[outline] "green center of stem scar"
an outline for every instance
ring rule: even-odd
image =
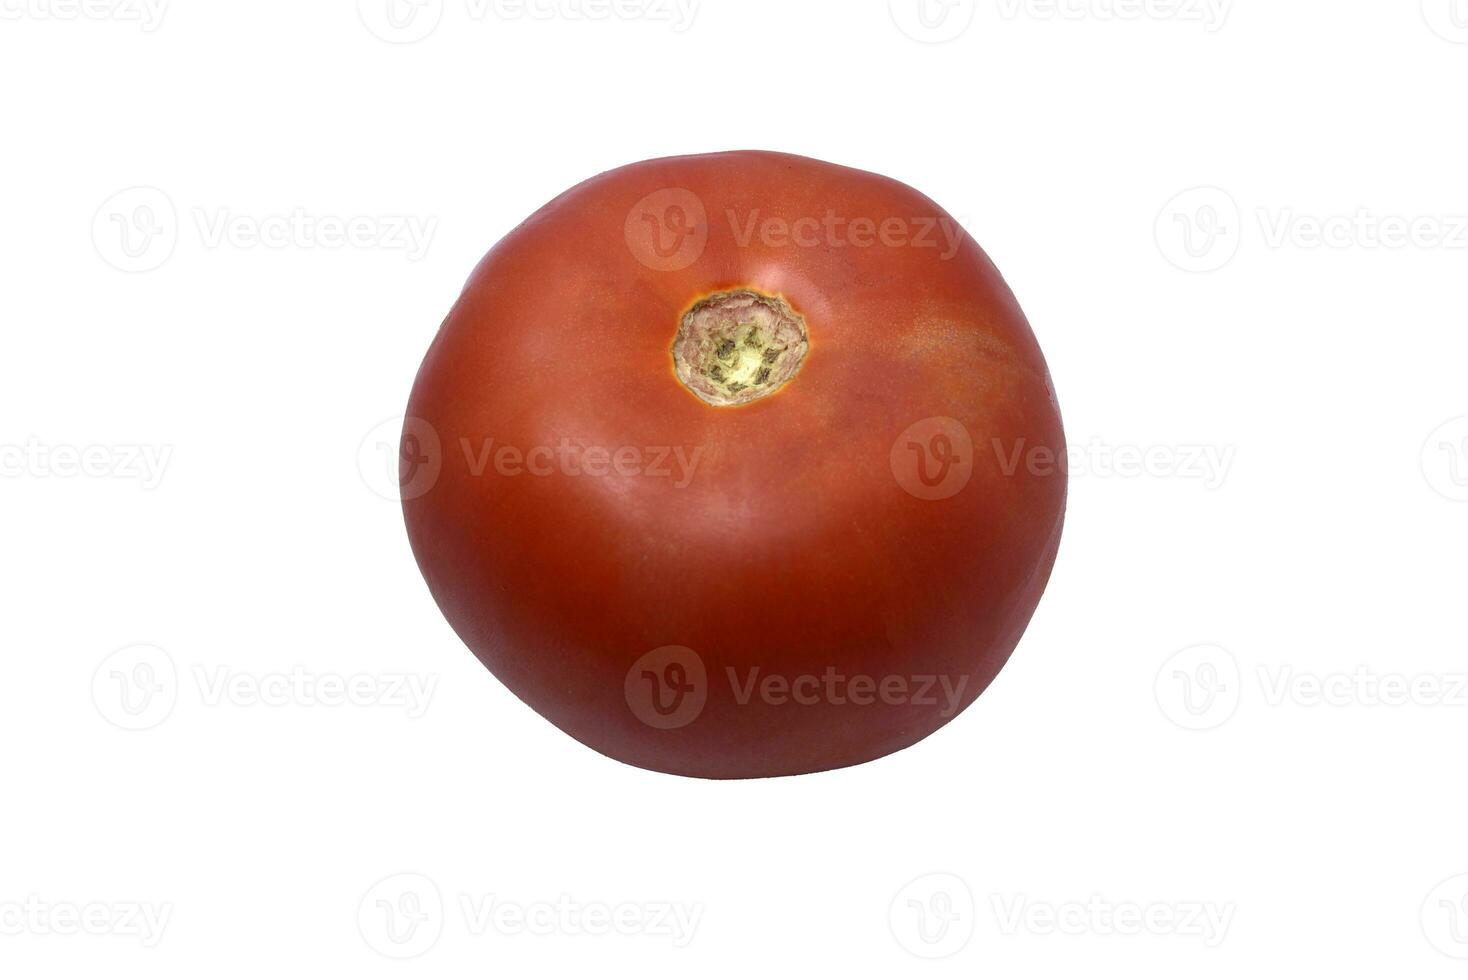
[[[713,294],[698,301],[683,315],[673,347],[676,376],[694,394],[708,404],[721,407],[746,404],[773,393],[789,381],[799,369],[809,348],[804,319],[781,298],[748,289]]]

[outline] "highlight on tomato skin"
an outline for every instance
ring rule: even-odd
[[[782,153],[744,151],[646,161],[601,174],[563,193],[508,234],[481,261],[428,349],[407,404],[401,491],[410,544],[435,601],[468,648],[525,703],[582,744],[633,766],[694,777],[746,778],[809,773],[867,762],[912,745],[945,725],[983,693],[1018,644],[1045,587],[1059,546],[1066,496],[1061,419],[1044,358],[1019,305],[986,255],[949,214],[913,188],[879,175]]]

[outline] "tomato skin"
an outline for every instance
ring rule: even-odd
[[[1060,539],[1066,492],[1061,421],[1043,356],[1013,295],[973,239],[944,241],[945,211],[911,188],[881,176],[780,153],[738,152],[647,161],[596,176],[554,199],[498,243],[479,264],[429,349],[410,396],[405,435],[437,440],[436,476],[425,485],[404,473],[404,512],[412,548],[434,598],[459,636],[500,680],[544,717],[589,747],[635,766],[696,777],[739,778],[805,773],[866,762],[913,744],[943,725],[987,687],[1015,647],[1044,590]],[[704,403],[675,378],[671,348],[681,317],[698,298],[741,288],[780,297],[805,318],[810,348],[796,375],[770,396],[729,408]],[[652,698],[667,680],[703,703],[663,728],[636,693],[645,680]],[[848,222],[845,244],[827,227],[797,244],[765,223],[831,216]],[[849,232],[856,219],[907,221],[907,238],[859,244]],[[968,478],[955,492],[922,481],[961,466]],[[913,242],[929,219],[938,247]]]

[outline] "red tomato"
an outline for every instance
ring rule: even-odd
[[[1066,493],[1061,422],[1045,361],[1017,302],[986,255],[939,206],[909,187],[882,176],[794,156],[759,151],[651,160],[603,174],[566,191],[509,234],[482,259],[437,335],[416,378],[404,431],[403,506],[412,547],[435,600],[461,638],[495,675],[536,711],[585,745],[635,766],[696,777],[735,778],[807,773],[869,761],[918,742],[977,698],[1012,652],[1036,607],[1058,550]]]

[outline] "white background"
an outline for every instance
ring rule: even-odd
[[[432,0],[391,27],[380,2],[132,3],[0,0],[4,186],[0,188],[0,588],[6,625],[0,707],[7,787],[0,810],[0,971],[7,976],[704,977],[1461,976],[1468,947],[1463,591],[1468,530],[1468,334],[1465,329],[1468,2],[1361,0],[1181,2],[993,0],[917,3],[701,0],[687,22],[651,0],[629,0],[606,17],[564,1],[537,16],[460,0]],[[870,765],[811,777],[722,784],[641,772],[584,750],[520,704],[461,646],[433,605],[410,555],[378,441],[391,438],[421,355],[476,259],[518,221],[566,187],[602,170],[648,157],[734,148],[776,148],[878,171],[915,185],[961,218],[1006,274],[1046,348],[1075,455],[1068,529],[1052,584],[1014,660],[977,705],[925,743]],[[302,227],[361,218],[358,243],[329,247],[299,231],[257,242],[294,214]],[[534,932],[477,920],[486,904],[539,917]],[[624,915],[630,934],[593,935],[576,913]],[[404,218],[427,230],[417,247],[392,229]],[[366,694],[334,705],[330,685],[351,682]],[[412,927],[389,933],[386,909],[413,913]]]

